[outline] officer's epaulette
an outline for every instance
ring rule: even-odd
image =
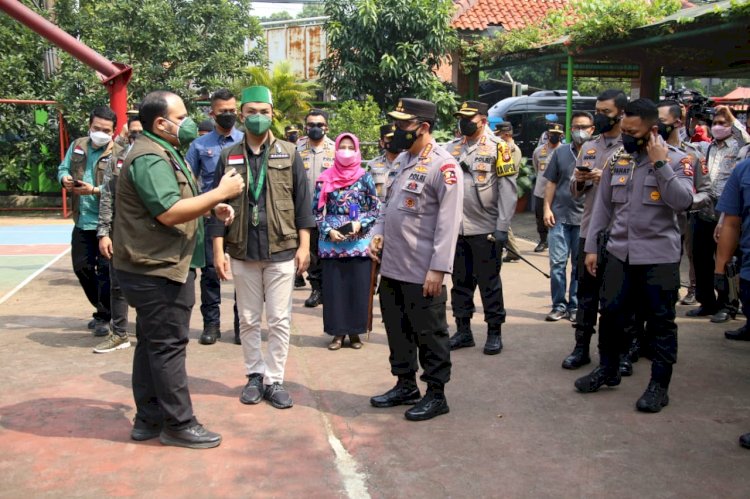
[[[612,173],[618,160],[623,159],[630,159],[631,155],[626,152],[622,146],[616,150],[609,160],[609,165],[610,173]]]

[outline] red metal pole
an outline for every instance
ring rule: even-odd
[[[118,125],[115,133],[119,133],[120,129],[126,121],[127,101],[127,84],[130,78],[132,70],[129,66],[112,62],[28,7],[18,0],[0,0],[0,9],[35,32],[104,76],[103,83],[107,88],[110,95],[111,105],[118,117]]]

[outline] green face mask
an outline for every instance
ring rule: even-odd
[[[178,132],[176,136],[180,146],[187,146],[198,137],[198,129],[197,125],[191,117],[186,117],[179,125],[167,119],[171,123],[178,126]]]
[[[271,126],[272,122],[271,118],[268,117],[262,114],[254,114],[246,117],[244,121],[244,125],[247,131],[256,136],[260,136],[266,133]]]

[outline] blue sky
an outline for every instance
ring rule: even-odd
[[[276,12],[280,12],[285,11],[295,16],[302,10],[303,4],[299,3],[270,3],[252,2],[252,14],[260,17],[264,17]]]

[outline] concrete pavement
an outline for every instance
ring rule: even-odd
[[[132,349],[97,356],[90,351],[98,341],[85,328],[91,311],[65,257],[0,306],[0,497],[9,497],[403,497],[747,497],[750,490],[750,452],[737,446],[737,436],[750,430],[750,344],[725,341],[723,330],[740,326],[739,320],[721,326],[683,317],[687,307],[678,306],[680,352],[670,393],[672,402],[660,415],[636,413],[634,404],[648,382],[648,362],[641,360],[619,387],[587,395],[576,393],[572,382],[589,369],[573,372],[560,369],[560,363],[574,345],[570,322],[544,323],[549,306],[549,281],[523,263],[505,264],[502,271],[508,320],[503,330],[505,348],[500,356],[483,356],[484,325],[478,315],[473,323],[479,346],[454,352],[452,380],[446,391],[452,412],[428,422],[412,423],[402,418],[405,408],[375,409],[368,404],[369,397],[391,388],[386,339],[376,304],[375,330],[362,350],[327,351],[320,310],[302,307],[310,288],[294,291],[294,330],[285,380],[296,406],[281,412],[267,404],[244,406],[237,400],[245,381],[240,348],[232,344],[231,283],[223,285],[222,339],[214,346],[198,345],[202,319],[196,306],[187,357],[191,391],[197,418],[225,438],[220,448],[202,451],[164,447],[156,441],[138,443],[128,440],[134,410],[130,385]],[[541,268],[548,268],[547,254],[533,254],[531,242],[520,242],[524,255]],[[513,223],[518,236],[533,238],[527,213]]]

